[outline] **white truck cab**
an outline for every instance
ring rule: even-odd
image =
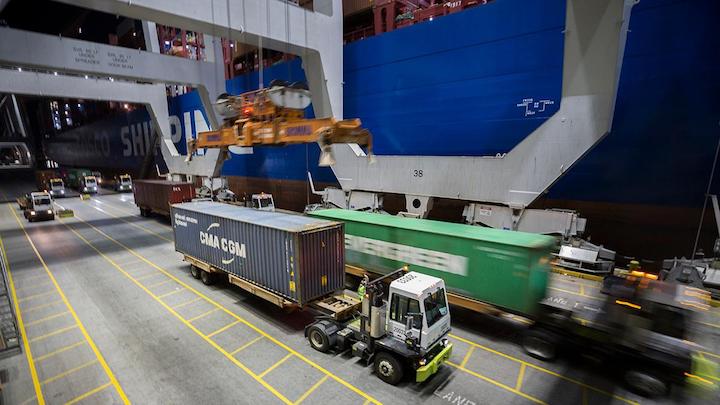
[[[61,197],[65,197],[65,186],[63,180],[59,178],[53,178],[48,182],[49,188],[49,192],[52,197],[56,198]]]
[[[251,198],[252,207],[258,210],[263,211],[267,211],[274,212],[275,210],[274,200],[272,194],[261,193],[259,194],[253,194]]]
[[[125,191],[132,191],[132,180],[130,175],[128,174],[125,174],[118,176],[116,183],[116,190],[120,192]]]
[[[98,193],[98,185],[97,180],[95,176],[84,176],[81,180],[81,184],[80,191],[83,193]]]
[[[33,192],[30,196],[29,206],[27,208],[24,212],[24,216],[31,222],[42,219],[54,219],[54,213],[51,195],[47,192]]]

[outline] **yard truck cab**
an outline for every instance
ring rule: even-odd
[[[51,196],[48,192],[32,192],[27,202],[27,205],[24,211],[24,215],[26,219],[31,222],[42,219],[54,219],[54,213]]]
[[[65,197],[65,186],[63,180],[59,178],[51,178],[48,183],[49,188],[48,191],[52,197],[56,198],[61,197]]]
[[[79,191],[82,193],[93,193],[93,194],[98,192],[98,185],[97,180],[95,176],[89,175],[91,176],[83,176],[80,180]]]
[[[710,295],[706,291],[692,287],[659,281],[655,275],[634,271],[624,276],[608,276],[604,280],[601,292],[605,295],[604,300],[593,303],[571,302],[567,299],[548,297],[543,304],[545,308],[544,314],[526,334],[522,344],[529,355],[546,360],[552,360],[560,350],[574,346],[587,354],[599,356],[614,366],[630,388],[646,397],[664,396],[672,385],[685,385],[711,391],[716,391],[718,374],[717,365],[699,354],[700,346],[687,340],[692,318],[696,311],[709,311]]]
[[[450,316],[447,301],[444,281],[439,278],[415,272],[405,273],[404,268],[372,281],[366,276],[360,286],[361,310],[347,321],[322,317],[306,328],[305,333],[312,347],[324,353],[333,349],[338,352],[351,349],[352,354],[368,362],[373,362],[376,375],[385,382],[394,385],[400,382],[404,376],[411,373],[414,381],[423,382],[437,372],[439,368],[451,355],[453,345],[447,340],[450,329]],[[401,276],[391,282],[388,289],[384,282],[396,276]]]
[[[121,192],[132,192],[132,180],[130,174],[123,174],[116,177],[115,186],[116,191]]]

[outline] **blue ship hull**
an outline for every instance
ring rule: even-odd
[[[720,78],[717,74],[720,63],[720,2],[713,0],[643,0],[633,8],[611,133],[554,184],[535,206],[576,208],[589,219],[591,239],[626,254],[655,258],[687,254],[691,248],[720,132]],[[344,46],[344,116],[357,117],[374,133],[375,153],[383,155],[483,156],[506,153],[558,110],[562,80],[562,65],[565,0],[500,1]],[[336,184],[332,170],[318,167],[318,145],[296,145],[281,148],[255,147],[252,154],[232,156],[222,170],[236,190],[273,192],[278,205],[297,210],[311,199],[305,178],[309,170],[318,184]],[[150,120],[143,111],[131,116],[107,120],[88,131],[96,134],[101,127],[110,134],[109,155],[124,151],[123,159],[88,160],[91,154],[76,153],[69,158],[56,148],[52,158],[65,165],[104,167],[116,161],[118,166],[139,167],[139,156],[130,156],[139,142],[117,122],[124,120],[131,126]],[[179,150],[185,151],[185,138],[206,127],[205,113],[195,92],[169,99],[172,129]],[[266,85],[274,78],[297,81],[305,79],[299,59],[263,70]],[[228,80],[227,91],[235,95],[258,87],[257,72]],[[460,220],[461,202],[439,202],[431,214],[438,218]],[[521,103],[525,99],[548,100],[546,108],[529,112]],[[403,206],[391,197],[386,199],[386,206]],[[704,239],[713,240],[713,232],[707,231]],[[141,123],[135,137],[142,138]]]

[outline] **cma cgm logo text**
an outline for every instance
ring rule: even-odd
[[[236,257],[246,258],[246,249],[245,244],[209,233],[211,229],[220,227],[219,223],[213,223],[208,227],[206,232],[200,231],[200,243],[207,246],[220,250],[232,256],[228,259],[222,259],[222,264],[229,264],[233,262]]]

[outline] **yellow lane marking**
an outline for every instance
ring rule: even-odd
[[[90,396],[105,389],[111,385],[110,381],[109,383],[104,384],[81,395],[65,403],[65,405],[69,405],[77,403]]]
[[[379,402],[368,394],[339,377],[329,371],[278,340],[220,304],[203,294],[146,258],[124,244],[111,237],[101,230],[76,215],[75,218],[78,220],[123,248],[143,261],[174,280],[179,284],[220,309],[249,327],[272,342],[298,357],[305,362],[350,390],[362,397],[371,401],[372,403],[379,404]],[[111,214],[107,214],[116,218]]]
[[[54,291],[50,291],[42,293],[32,295],[24,297],[20,297],[18,302],[25,302],[33,299],[47,296],[55,293],[56,291],[52,290]]]
[[[193,322],[200,319],[205,317],[219,310],[220,309],[216,307],[206,312],[189,319],[188,318],[188,322]]]
[[[159,303],[185,325],[231,361],[238,367],[244,371],[286,404],[291,404],[291,401],[266,382],[260,378],[253,372],[219,345],[209,338],[184,318],[171,307],[159,299],[146,287],[141,283],[135,279],[115,262],[89,242],[89,241],[67,224],[61,221],[64,225],[100,255],[114,267],[147,293],[151,297]]]
[[[44,272],[40,274],[36,274],[29,276],[24,276],[21,278],[16,279],[17,284],[18,283],[25,283],[29,280],[35,280],[41,278],[46,278],[47,276]]]
[[[23,317],[20,308],[13,280],[13,276],[10,268],[10,264],[8,259],[2,242],[2,238],[0,236],[0,253],[2,253],[0,260],[3,260],[6,266],[10,290],[15,309],[16,316],[24,348],[27,354],[26,358],[27,358],[34,389],[36,394],[37,401],[39,405],[44,405],[45,403],[44,397],[41,390],[36,368],[34,362],[30,345],[25,328]]]
[[[584,286],[581,284],[579,285],[580,289],[580,295],[584,296],[586,295],[585,292]]]
[[[260,377],[258,378],[262,378],[276,368],[287,360],[293,355],[292,353],[288,353],[288,354],[274,364],[258,375]]]
[[[707,326],[715,328],[720,328],[720,324],[706,323],[708,322],[699,321],[695,321],[698,323]]]
[[[58,303],[62,303],[62,299],[56,299],[58,300],[51,301],[47,303],[33,307],[26,309],[22,311],[27,314],[27,313],[41,309],[49,307]]]
[[[564,269],[556,266],[552,266],[551,269],[552,272],[560,274],[567,276],[595,281],[603,281],[603,276],[588,274]]]
[[[65,305],[71,313],[76,325],[89,345],[106,374],[115,388],[123,403],[128,404],[130,403],[124,391],[91,337],[89,335],[83,324],[71,305],[60,286],[33,242],[14,210],[8,204],[8,206],[26,237],[32,249],[38,258],[43,268],[55,287]]]
[[[53,319],[66,315],[70,314],[70,312],[68,311],[63,311],[63,312],[45,317],[45,318],[40,319],[27,323],[26,326],[29,326],[39,324],[47,321]]]
[[[173,280],[167,279],[147,286],[148,288],[152,288],[157,287],[161,285],[163,285],[171,282]]]
[[[225,331],[231,327],[241,322],[238,320],[236,320],[223,327],[214,331],[207,335],[208,337],[212,337],[216,335]]]
[[[555,287],[548,287],[548,289],[562,292],[574,295],[576,295],[595,300],[603,300],[599,297],[595,297],[590,295],[580,294],[580,293],[568,290]]]
[[[42,385],[44,385],[57,380],[85,368],[90,366],[98,362],[98,359],[94,359],[73,368],[60,373],[41,382]]]
[[[201,297],[196,297],[190,300],[173,307],[173,309],[178,309],[185,306],[198,301],[201,300]]]
[[[465,343],[516,362],[520,364],[525,364],[526,366],[575,384],[588,389],[611,397],[627,403],[629,404],[638,405],[639,403],[610,392],[588,385],[582,382],[541,367],[506,354],[461,337],[457,336],[453,334],[449,334],[450,337]]]
[[[38,282],[32,283],[32,285],[24,286],[18,286],[16,291],[24,293],[28,291],[29,290],[37,289],[38,286],[44,287],[48,287],[50,286],[49,279],[46,278]]]
[[[588,403],[588,392],[587,388],[583,387],[582,390],[582,403],[583,405],[587,405]]]
[[[303,401],[313,392],[329,378],[326,374],[317,382],[298,398],[294,403],[294,405],[298,405],[299,404]]]
[[[523,381],[524,373],[525,375],[526,364],[522,364],[519,371],[516,383],[515,389],[519,391],[521,389]]]
[[[262,336],[259,336],[230,353],[233,356],[261,339],[265,337],[261,335]]]
[[[475,348],[476,347],[471,345],[468,350],[468,351],[464,357],[460,365],[461,367],[465,367],[467,363],[475,349]]]
[[[458,369],[476,377],[508,391],[515,394],[525,398],[531,401],[539,404],[548,405],[547,403],[539,399],[524,393],[497,381],[468,369],[461,366],[450,361],[446,361],[445,365],[447,364]]]
[[[29,342],[33,342],[32,343],[43,340],[48,338],[65,332],[79,327],[76,325],[70,325],[72,326],[65,327],[43,335],[30,339]]]
[[[152,234],[164,240],[173,243],[175,242],[171,239],[167,238],[149,229],[132,222],[123,219],[119,217],[115,218],[120,219],[132,226],[139,229]],[[114,216],[114,215],[98,207],[93,206],[95,209],[108,215]],[[113,210],[121,212],[128,214],[128,213],[114,207],[110,206]],[[134,215],[136,214],[131,214]]]
[[[65,346],[56,350],[36,358],[34,360],[36,363],[61,353],[82,345],[87,343],[83,340],[73,344]]]
[[[174,294],[184,291],[185,290],[180,288],[158,296],[159,299],[165,298]]]
[[[152,272],[148,274],[145,274],[145,275],[138,277],[133,278],[138,281],[146,279],[154,276],[159,274],[156,272]]]

